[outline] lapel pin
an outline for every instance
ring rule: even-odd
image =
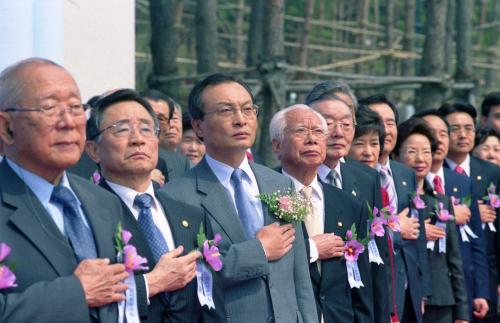
[[[337,223],[339,227],[342,227],[343,225],[341,221],[340,221]]]
[[[188,221],[184,220],[183,220],[181,224],[182,224],[183,227],[188,228],[189,226],[189,225]]]
[[[477,176],[477,180],[479,181],[483,179],[482,178],[479,174],[479,176]]]
[[[453,190],[453,192],[458,192],[458,188],[454,187]]]
[[[407,186],[407,185],[406,181],[403,181],[402,184],[403,186]]]
[[[352,195],[356,197],[357,195],[356,191],[354,189],[352,192]]]

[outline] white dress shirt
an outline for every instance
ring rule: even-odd
[[[322,220],[324,224],[324,194],[321,185],[316,176],[309,186],[312,188],[312,193],[311,200],[315,213],[321,215]],[[319,254],[315,242],[311,239],[309,239],[309,262],[312,263],[318,260]],[[287,173],[283,168],[282,173],[287,176],[291,179],[294,185],[296,192],[300,192],[305,185],[300,182],[295,178],[291,175]]]
[[[377,163],[376,168],[379,173],[380,173],[381,167],[384,166],[386,167],[389,173],[389,175],[392,179],[391,186],[392,191],[393,189],[395,204],[396,206],[399,205],[398,202],[398,198],[397,191],[395,186],[395,182],[390,164],[390,160],[388,158],[387,161],[385,165],[383,165],[379,163]]]
[[[471,173],[470,166],[470,156],[468,153],[467,156],[465,160],[460,164],[459,164],[461,168],[465,170],[466,175],[470,177],[470,171]],[[450,159],[446,158],[446,162],[447,162],[451,170],[454,171],[456,166],[457,166],[457,163],[456,163]]]

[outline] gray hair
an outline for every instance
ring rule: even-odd
[[[305,110],[310,111],[319,118],[323,129],[325,133],[328,133],[327,123],[323,116],[319,113],[311,108],[307,105],[303,104],[297,104],[290,106],[279,111],[274,115],[270,123],[269,129],[271,141],[274,140],[282,141],[284,137],[284,131],[287,126],[287,122],[286,117],[288,113],[297,110]]]
[[[316,84],[313,88],[307,95],[305,100],[305,104],[310,105],[315,102],[330,99],[337,99],[343,101],[334,94],[342,93],[346,95],[350,98],[354,105],[353,110],[353,114],[355,113],[358,107],[358,103],[357,99],[352,90],[347,83],[340,81],[333,81],[329,80],[331,81],[326,81]],[[345,103],[349,106],[346,101]]]
[[[22,99],[25,88],[25,81],[21,77],[21,71],[29,66],[46,65],[55,66],[64,69],[62,66],[50,60],[43,58],[34,57],[22,60],[7,67],[0,73],[0,111],[17,106]]]

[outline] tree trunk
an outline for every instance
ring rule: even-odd
[[[472,0],[456,0],[456,55],[457,58],[456,73],[455,77],[457,81],[470,81],[472,77],[472,48],[471,35],[472,13]]]
[[[237,38],[236,39],[236,63],[243,63],[245,59],[244,60],[243,49],[243,38],[242,40],[243,32],[244,11],[245,9],[245,0],[238,0],[238,6],[236,16],[236,26],[235,26]]]
[[[357,20],[359,29],[361,30],[357,38],[357,44],[358,48],[363,49],[365,46],[365,39],[366,41],[365,32],[368,21],[370,4],[370,0],[358,0],[358,7],[356,11],[358,12]],[[355,65],[355,73],[361,73],[361,69],[364,63],[359,63]]]
[[[208,73],[217,71],[218,54],[217,35],[217,0],[197,0],[196,5],[196,17],[195,21],[196,35],[196,43],[197,69],[198,73]]]
[[[150,0],[151,39],[150,44],[152,59],[152,74],[148,82],[148,87],[158,89],[166,93],[176,99],[179,99],[179,87],[177,82],[170,82],[166,83],[157,81],[156,76],[166,76],[168,77],[177,75],[178,68],[176,60],[177,52],[179,44],[179,24],[176,24],[175,9],[183,0]]]
[[[421,66],[421,76],[435,76],[442,77],[444,74],[444,54],[445,32],[446,18],[447,0],[427,0],[425,4],[425,15],[427,18],[425,25],[425,38]],[[445,96],[446,90],[445,86],[442,84],[424,83],[417,96],[419,100],[416,106],[417,110],[421,109],[438,107],[442,102]]]
[[[395,37],[394,34],[394,0],[387,0],[386,5],[385,11],[386,17],[385,31],[386,37],[385,36],[386,44],[386,48],[389,50],[393,49],[393,45]],[[391,55],[387,55],[385,59],[385,69],[386,75],[390,76],[395,74],[395,66],[393,57]]]
[[[284,0],[265,0],[264,5],[263,52],[263,57],[265,57],[265,63],[261,68],[263,103],[263,109],[260,119],[260,132],[258,146],[258,151],[268,166],[276,165],[276,161],[272,149],[269,132],[269,123],[273,115],[281,108],[285,106],[285,80],[286,72],[275,64],[284,60]]]
[[[494,64],[497,57],[495,53],[494,48],[498,48],[499,42],[500,25],[496,25],[498,26],[493,27],[492,34],[491,43],[489,44],[490,48],[488,52],[488,64]],[[489,68],[486,72],[486,89],[490,89],[494,87],[498,79],[498,72]],[[493,6],[491,20],[493,22],[498,21],[500,8],[500,3],[497,1],[495,1]]]
[[[448,0],[448,7],[446,21],[446,28],[445,51],[445,71],[446,75],[453,75],[453,58],[454,50],[455,28],[455,0]]]
[[[263,45],[263,36],[264,14],[264,0],[252,0],[251,3],[250,26],[249,25],[248,35],[246,63],[246,67],[253,67],[258,65],[260,61]],[[258,75],[256,73],[249,73],[249,77]]]
[[[405,19],[404,24],[403,47],[404,52],[413,53],[415,52],[415,32],[416,10],[416,4],[414,0],[405,0]],[[407,76],[414,75],[414,59],[403,59],[402,62],[402,75]]]
[[[299,66],[303,67],[307,67],[307,58],[308,56],[307,49],[309,41],[309,36],[311,29],[311,21],[313,17],[314,7],[314,0],[307,0],[305,4],[305,9],[304,22],[302,31],[300,39],[299,58]]]

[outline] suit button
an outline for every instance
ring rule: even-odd
[[[325,300],[325,295],[321,295],[320,298],[321,300]]]
[[[267,319],[267,323],[273,323],[274,322],[274,318],[272,317],[268,317]]]

